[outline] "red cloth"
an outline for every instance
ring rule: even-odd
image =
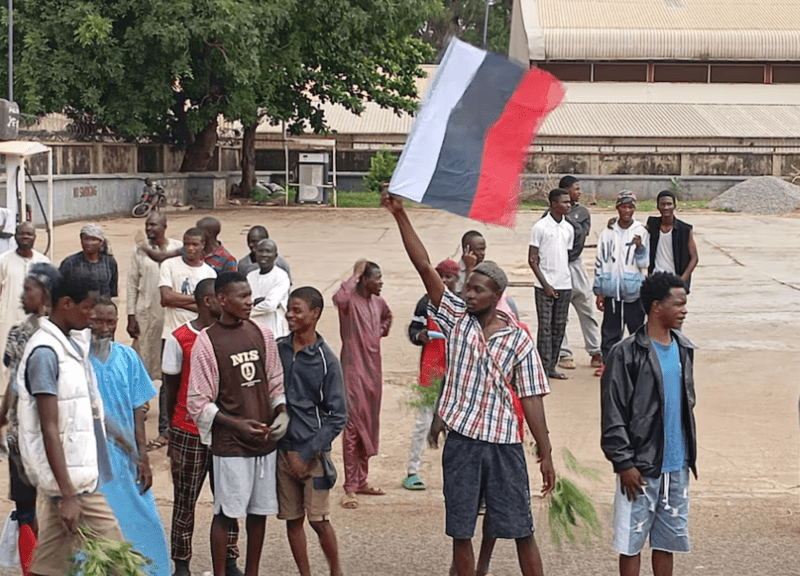
[[[190,434],[199,435],[199,431],[194,421],[189,415],[187,409],[187,405],[188,385],[190,373],[190,368],[191,352],[198,335],[187,323],[176,329],[173,333],[181,348],[183,354],[181,376],[181,381],[172,421],[172,425]]]
[[[446,368],[446,340],[442,339],[435,339],[429,341],[423,348],[421,358],[421,366],[419,378],[419,384],[424,387],[429,387],[436,380],[441,380],[445,374]],[[427,330],[441,332],[441,330],[429,314],[427,321]]]

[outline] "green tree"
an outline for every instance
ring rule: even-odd
[[[16,0],[15,22],[22,45],[18,51],[17,99],[24,113],[35,113],[65,110],[90,121],[101,131],[109,127],[124,136],[162,140],[186,146],[181,171],[206,169],[214,151],[219,119],[242,121],[247,137],[254,137],[256,120],[265,116],[272,122],[285,121],[295,133],[306,125],[318,132],[327,129],[318,102],[337,102],[358,114],[366,98],[396,110],[412,110],[415,104],[414,77],[421,74],[417,65],[432,54],[429,47],[411,35],[434,13],[437,0],[84,0],[72,3],[61,0]]]
[[[379,193],[382,182],[383,183],[390,180],[399,159],[390,150],[379,150],[370,160],[370,168],[363,180],[364,191]]]
[[[486,4],[486,0],[440,0],[439,13],[427,21],[424,27],[418,32],[418,36],[428,43],[438,52],[442,51],[451,37],[456,37],[477,46],[482,46]],[[507,54],[510,40],[510,26],[513,0],[490,0],[487,33],[487,49],[500,54]]]

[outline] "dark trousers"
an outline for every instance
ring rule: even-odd
[[[535,301],[538,321],[537,338],[537,347],[546,375],[554,372],[558,361],[561,344],[563,339],[568,318],[569,307],[571,298],[571,290],[557,290],[558,298],[546,296],[543,289],[535,287]]]
[[[211,450],[201,443],[199,435],[192,434],[172,426],[170,430],[170,439],[169,450],[174,492],[174,498],[171,533],[171,555],[174,560],[189,561],[192,556],[192,541],[195,517],[195,506],[206,477],[210,475],[210,484],[213,492],[213,470]],[[239,527],[235,520],[228,531],[228,539],[227,558],[236,558],[240,555],[237,546]]]
[[[622,340],[625,326],[629,334],[633,333],[645,324],[645,314],[640,299],[630,302],[621,302],[607,296],[604,300],[605,306],[601,329],[601,349],[604,360],[606,360],[612,347]]]

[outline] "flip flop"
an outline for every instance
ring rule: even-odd
[[[427,487],[424,482],[418,475],[414,474],[406,477],[402,480],[402,486],[409,490],[425,490]]]
[[[373,486],[366,484],[355,491],[355,494],[365,495],[380,496],[385,495],[385,492],[381,489]]]
[[[566,375],[562,373],[557,371],[553,371],[548,374],[548,378],[552,379],[561,380],[565,380],[569,378]]]
[[[340,503],[343,508],[348,509],[355,509],[359,507],[359,503],[354,493],[346,493],[342,498]]]
[[[576,365],[575,361],[573,357],[564,357],[559,360],[558,366],[563,369],[567,369],[571,370],[576,369]]]
[[[152,440],[146,445],[146,450],[149,452],[157,450],[169,444],[169,440],[167,438],[159,437]]]
[[[603,366],[603,362],[602,355],[598,354],[592,356],[591,361],[591,367],[596,368]]]
[[[594,372],[594,376],[597,377],[602,377],[605,369],[605,365],[601,366]]]

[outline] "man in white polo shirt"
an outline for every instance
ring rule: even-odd
[[[529,264],[536,277],[535,300],[538,321],[537,348],[548,379],[567,379],[564,374],[556,370],[561,342],[563,338],[567,321],[572,285],[568,254],[573,245],[574,237],[574,227],[565,219],[571,207],[570,195],[564,189],[554,189],[549,194],[550,209],[548,214],[537,222],[532,227],[528,258]]]

